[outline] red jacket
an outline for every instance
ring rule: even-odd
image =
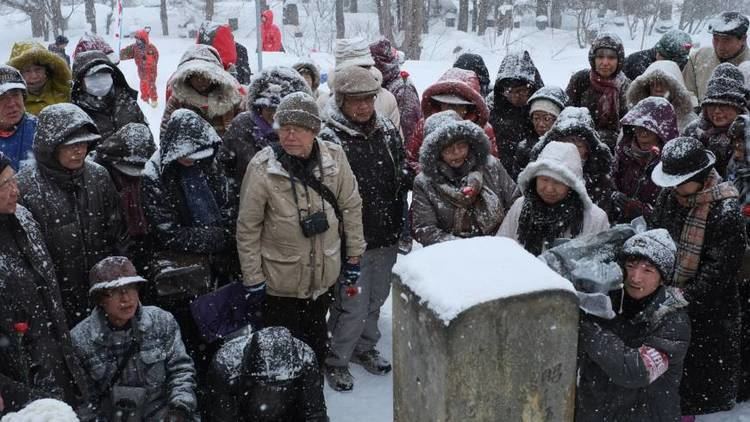
[[[465,120],[470,120],[483,128],[491,143],[491,154],[497,157],[497,150],[494,132],[488,121],[489,117],[489,110],[480,92],[479,79],[474,72],[456,68],[451,68],[444,73],[437,82],[426,89],[423,93],[421,103],[423,118],[419,120],[412,136],[406,143],[406,153],[407,163],[411,169],[416,174],[420,172],[419,159],[419,153],[424,137],[424,122],[431,115],[441,110],[432,100],[433,95],[446,94],[454,94],[472,102],[475,110],[465,116]]]
[[[277,52],[282,50],[281,33],[278,27],[273,24],[273,13],[271,10],[267,10],[262,13],[263,20],[261,29],[262,33],[262,50],[268,52]]]
[[[159,55],[157,48],[149,42],[149,34],[144,30],[139,30],[134,34],[134,38],[143,42],[143,44],[135,43],[128,46],[121,50],[120,55],[121,60],[135,59],[139,77],[142,80],[156,80]]]
[[[231,28],[228,24],[217,24],[213,22],[206,22],[200,27],[197,39],[197,44],[203,44],[213,46],[218,52],[224,69],[227,70],[233,65],[237,63],[237,53],[235,41]]]

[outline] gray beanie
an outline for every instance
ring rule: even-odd
[[[337,106],[341,107],[345,96],[357,96],[374,95],[379,92],[381,85],[372,73],[367,69],[357,66],[348,66],[335,72],[335,81],[334,94]]]
[[[659,271],[664,282],[670,278],[675,261],[676,249],[675,244],[668,231],[664,229],[656,229],[637,234],[626,241],[623,247],[621,254],[623,261],[629,257],[641,257],[646,259],[655,265]]]
[[[321,126],[321,121],[317,104],[313,97],[304,92],[295,92],[284,97],[279,104],[274,115],[274,127],[278,128],[284,125],[295,125],[309,129],[317,134],[320,130]]]

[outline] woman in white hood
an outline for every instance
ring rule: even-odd
[[[496,235],[513,238],[531,254],[538,255],[550,247],[553,241],[559,238],[574,238],[582,235],[596,233],[608,229],[609,225],[606,213],[591,201],[586,190],[580,156],[575,144],[552,141],[544,148],[537,160],[530,163],[518,176],[518,184],[524,196],[517,199],[510,209],[499,230]]]
[[[667,60],[660,60],[651,64],[644,72],[631,83],[626,94],[629,110],[643,99],[652,96],[664,97],[672,104],[677,116],[678,129],[681,134],[687,125],[698,118],[693,109],[698,105],[695,96],[685,88],[684,79],[679,67],[675,62]]]

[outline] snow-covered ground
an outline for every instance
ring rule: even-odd
[[[567,30],[551,30],[539,31],[533,26],[533,16],[524,18],[521,29],[512,32],[506,44],[502,38],[490,35],[480,37],[446,28],[440,23],[433,25],[423,44],[422,61],[407,61],[402,67],[409,72],[420,93],[436,80],[454,62],[458,47],[463,52],[471,51],[482,55],[493,78],[504,55],[509,51],[528,49],[546,84],[565,87],[572,72],[588,67],[587,50],[577,48],[575,33]],[[354,391],[347,393],[336,393],[326,387],[326,397],[332,422],[362,421],[383,422],[392,421],[392,376],[375,377],[354,364],[351,370],[355,378]],[[142,6],[125,9],[123,28],[127,31],[147,25],[152,26],[151,39],[160,51],[157,85],[159,94],[163,97],[166,82],[174,70],[183,52],[194,40],[178,37],[184,31],[176,27],[185,20],[184,11],[172,10],[169,17],[171,37],[160,36],[159,8]],[[255,36],[254,3],[248,1],[218,2],[215,20],[224,22],[230,17],[239,17],[240,27],[234,36],[251,51],[255,50]],[[0,34],[0,58],[7,58],[14,41],[30,39],[30,25],[22,14],[3,16],[4,29]],[[333,65],[333,56],[312,45],[314,37],[306,33],[303,41],[285,38],[288,49],[310,57],[320,65],[324,72]],[[371,12],[347,16],[347,36],[365,35],[371,38],[377,31],[377,16]],[[392,334],[392,318],[390,298],[382,309],[380,325],[383,335],[379,348],[386,358],[391,358]],[[750,421],[750,403],[741,403],[733,411],[698,417],[699,422],[738,421]],[[65,34],[70,38],[69,53],[86,29],[82,5],[71,16],[69,29]],[[164,102],[162,97],[157,108],[140,103],[157,140]],[[299,58],[293,54],[267,53],[263,57],[264,66],[292,64]],[[605,28],[619,34],[624,41],[627,54],[641,49],[640,32],[634,40],[630,40],[626,28]],[[119,64],[131,86],[138,88],[139,82],[133,60]],[[108,10],[97,3],[97,14],[100,32],[104,33],[103,22]],[[270,1],[278,24],[281,19],[281,1]],[[704,33],[694,38],[695,44],[710,45],[710,36]],[[644,49],[653,46],[660,36],[656,33],[645,38]],[[253,72],[257,74],[257,61],[252,52],[250,59]],[[123,46],[132,41],[125,37]],[[288,37],[289,31],[285,28],[283,36]],[[107,40],[115,45],[110,36]]]

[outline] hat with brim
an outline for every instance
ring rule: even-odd
[[[148,282],[138,274],[133,264],[127,257],[121,256],[111,256],[101,260],[93,267],[89,273],[89,278],[90,284],[89,295],[93,297],[98,293],[106,290],[118,288],[133,284],[138,284]]]
[[[678,137],[668,142],[663,148],[661,161],[657,164],[652,173],[651,178],[654,183],[658,186],[667,188],[677,186],[689,180],[694,176],[703,171],[713,166],[716,161],[715,155],[710,151],[704,148],[698,139],[687,137]]]
[[[98,283],[91,286],[89,291],[89,295],[93,295],[98,292],[104,291],[105,290],[117,288],[132,284],[146,283],[148,281],[140,276],[136,275],[132,276],[121,277],[111,281],[103,282]]]
[[[431,99],[441,103],[459,105],[474,105],[474,103],[459,96],[452,94],[439,94],[431,96]]]
[[[62,145],[71,145],[81,143],[90,143],[99,141],[102,138],[99,134],[91,132],[85,128],[82,128],[70,135]]]
[[[117,162],[112,165],[119,171],[124,174],[128,176],[134,177],[138,177],[142,175],[145,166],[139,166],[127,163]]]
[[[109,65],[105,64],[99,64],[94,66],[87,71],[85,75],[88,76],[93,75],[101,71],[106,71],[112,73],[113,71],[111,67]]]
[[[0,65],[0,95],[2,95],[9,91],[17,89],[22,91],[25,95],[27,89],[25,82],[20,72],[16,69],[10,66],[4,65]]]
[[[209,148],[202,149],[192,153],[192,154],[186,156],[185,158],[196,161],[210,157],[214,154],[214,148],[209,147]]]

